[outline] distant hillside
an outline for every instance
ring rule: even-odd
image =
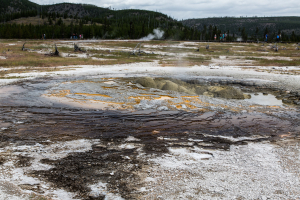
[[[212,40],[214,35],[219,35],[225,32],[229,33],[226,41],[231,41],[235,40],[241,36],[243,40],[263,40],[265,33],[269,33],[269,41],[273,40],[280,31],[282,35],[281,41],[300,41],[300,17],[262,17],[240,18],[232,18],[228,17],[220,18],[191,19],[180,21],[175,20],[168,16],[162,13],[152,11],[132,9],[118,10],[112,10],[108,8],[102,8],[94,5],[84,4],[62,3],[51,5],[39,5],[28,0],[1,0],[0,7],[0,38],[39,38],[42,34],[46,34],[52,38],[67,38],[78,33],[84,34],[86,38],[119,39],[135,39],[144,37],[153,32],[154,29],[160,29],[164,31],[164,35],[159,39],[192,40]]]
[[[182,25],[182,23],[162,13],[145,10],[130,9],[124,10],[112,10],[108,8],[103,8],[92,5],[84,4],[63,3],[51,5],[39,5],[26,0],[1,0],[0,15],[0,38],[17,38],[32,39],[41,38],[41,35],[47,34],[47,38],[76,38],[79,34],[84,36],[84,38],[115,39],[136,39],[145,37],[153,33],[153,30],[160,29],[164,34],[155,39],[195,40],[199,38],[200,32],[194,29]]]
[[[0,15],[8,14],[12,14],[12,13],[24,11],[37,9],[38,4],[31,2],[27,0],[1,0],[0,5]]]
[[[109,10],[110,9],[95,7],[97,6],[91,5],[77,4],[65,3],[50,5],[39,5],[30,1],[26,0],[1,0],[0,9],[0,15],[12,14],[18,12],[22,12],[34,10],[38,13],[47,13],[58,12],[59,14],[63,14],[67,13],[70,15],[78,15],[78,17],[93,16],[95,16],[95,12],[96,13],[98,14]]]
[[[211,18],[191,19],[183,20],[182,23],[190,27],[195,27],[199,30],[203,30],[206,25],[207,29],[211,26],[216,26],[221,32],[228,31],[237,35],[241,35],[241,31],[245,26],[245,30],[249,37],[255,37],[255,34],[262,38],[266,30],[270,34],[276,34],[280,31],[287,35],[291,35],[294,30],[295,35],[300,35],[300,17],[251,17],[241,18],[226,17],[222,18]]]
[[[82,18],[86,17],[91,18],[101,18],[106,17],[110,18],[114,17],[118,17],[122,18],[130,16],[135,16],[137,17],[143,15],[148,15],[152,17],[162,18],[166,20],[170,19],[167,15],[160,13],[151,11],[143,10],[130,9],[126,10],[112,10],[108,8],[103,8],[88,4],[61,3],[52,5],[39,5],[35,3],[31,2],[27,0],[1,0],[0,9],[0,21],[8,21],[16,19],[23,17],[33,17],[37,15],[46,16],[54,13],[58,16],[76,18]]]
[[[106,16],[104,15],[109,15],[109,13],[113,11],[109,10],[111,9],[98,7],[94,5],[84,4],[61,3],[58,4],[40,6],[44,13],[59,13],[60,15],[64,15],[75,16],[79,18],[88,17],[93,17],[91,18]]]

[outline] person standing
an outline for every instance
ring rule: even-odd
[[[215,42],[217,37],[215,33],[214,38]]]
[[[266,34],[265,37],[265,42],[267,42],[268,38],[268,34]]]

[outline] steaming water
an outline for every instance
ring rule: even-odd
[[[146,40],[161,39],[163,37],[164,33],[165,32],[159,29],[154,29],[153,32],[155,34],[150,34],[147,36],[140,39],[141,40]]]

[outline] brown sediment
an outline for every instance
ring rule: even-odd
[[[96,94],[82,93],[73,93],[77,95],[90,96],[98,96],[108,98],[113,98],[111,96],[102,94]]]
[[[119,87],[117,86],[100,86],[104,89],[117,89]]]
[[[131,96],[127,98],[130,99],[134,99],[138,101],[143,100],[150,100],[155,98],[152,96]]]
[[[3,142],[8,141],[21,142],[21,144],[39,143],[46,144],[46,140],[57,141],[63,141],[79,139],[100,139],[101,145],[94,145],[90,151],[79,153],[73,153],[66,157],[58,160],[42,159],[41,163],[53,165],[51,170],[35,170],[27,175],[52,183],[56,187],[77,193],[79,199],[89,199],[89,185],[99,181],[107,183],[109,192],[117,191],[122,197],[127,199],[138,198],[139,192],[142,182],[138,174],[147,169],[148,163],[137,157],[140,147],[145,155],[160,155],[168,152],[169,147],[185,147],[189,145],[197,146],[206,149],[219,149],[228,150],[231,145],[247,145],[248,139],[233,141],[220,136],[235,137],[259,135],[260,139],[254,139],[250,142],[257,142],[274,139],[278,135],[294,131],[291,122],[259,113],[251,114],[240,114],[216,112],[202,112],[192,113],[181,111],[156,112],[151,114],[147,113],[139,113],[124,111],[87,111],[67,109],[39,108],[19,108],[16,118],[12,108],[0,108],[1,120],[20,120],[24,112],[29,113],[31,117],[26,119],[26,124],[17,124],[5,131],[1,140]],[[113,147],[124,144],[137,145],[132,149],[120,149]],[[20,158],[20,164],[28,166],[27,158]],[[130,136],[136,137],[138,141],[123,141]],[[191,145],[190,139],[196,140]],[[110,175],[113,169],[115,175]],[[273,128],[276,123],[276,129]]]
[[[50,91],[52,92],[46,95],[50,96],[59,97],[64,97],[70,94],[70,90],[59,90],[57,91]]]
[[[282,137],[289,137],[296,134],[295,124],[299,123],[299,120],[278,117],[261,113],[243,113],[210,111],[203,108],[199,111],[192,112],[178,111],[149,112],[145,111],[116,111],[68,109],[29,107],[19,107],[16,115],[16,107],[0,107],[0,120],[5,121],[7,129],[2,131],[1,144],[9,145],[8,141],[23,144],[41,143],[46,145],[48,140],[55,142],[82,139],[100,139],[101,145],[94,145],[89,152],[73,153],[66,157],[56,160],[44,159],[40,162],[54,166],[51,170],[36,170],[26,174],[51,183],[56,187],[72,192],[76,192],[78,199],[91,199],[89,185],[94,184],[100,181],[106,183],[110,192],[116,192],[126,199],[138,198],[141,194],[138,190],[142,183],[140,173],[148,167],[147,163],[137,157],[139,150],[148,155],[160,155],[168,152],[170,147],[190,147],[190,145],[204,149],[210,149],[229,150],[231,145],[244,145],[250,142],[275,141]],[[193,102],[202,102],[202,105],[213,105],[202,101],[195,96],[184,96],[182,102],[173,104],[182,109],[181,103],[191,108]],[[19,157],[16,166],[30,166],[30,157]],[[137,145],[131,149],[120,149],[113,147],[124,144]],[[135,137],[138,141],[123,141],[130,136]],[[62,96],[69,93],[69,91],[58,91]],[[20,120],[25,123],[13,123]],[[113,168],[115,175],[110,175]],[[238,139],[241,137],[248,137],[248,139]],[[141,97],[152,98],[146,95]],[[173,98],[165,101],[171,102]],[[131,159],[125,159],[126,155]]]

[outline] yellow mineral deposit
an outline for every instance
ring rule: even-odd
[[[96,94],[82,93],[73,93],[76,95],[89,96],[96,96],[108,98],[113,98],[111,96],[102,94]]]

